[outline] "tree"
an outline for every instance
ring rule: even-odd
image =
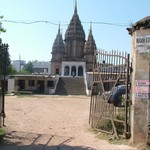
[[[10,64],[11,60],[10,62],[10,57],[8,49],[8,46],[9,48],[8,44],[3,44],[1,38],[0,41],[0,74],[3,75],[3,74],[8,75],[8,73],[9,75],[8,66],[12,65]]]
[[[0,64],[3,64],[2,60],[5,60],[3,58],[4,56],[9,57],[9,53],[7,52],[6,52],[8,48],[8,45],[7,44],[3,44],[2,41],[1,37],[0,40]],[[0,22],[0,33],[5,32],[7,31],[2,27],[2,25],[1,20]],[[0,19],[1,19],[4,17],[0,15]],[[9,62],[10,65],[10,60],[9,58],[7,62]]]
[[[9,45],[7,44],[2,43],[2,39],[0,37],[0,75],[4,75],[5,73],[5,75],[16,74],[17,72],[15,68],[11,65],[10,55],[9,54],[9,50],[8,52]],[[2,26],[1,20],[0,23],[0,34],[6,32],[6,28],[5,30]],[[0,15],[0,20],[4,18],[2,17],[4,16]]]
[[[16,74],[18,73],[16,69],[11,65],[9,65],[7,69],[7,74],[11,75]]]
[[[7,44],[2,43],[2,39],[0,37],[0,75],[5,75],[3,74],[7,75],[11,73],[10,70],[11,72],[10,68],[11,68],[10,64],[11,65],[10,57],[8,49],[9,45]],[[0,23],[0,34],[6,32],[6,28],[5,30],[2,26],[1,20]],[[0,15],[0,19],[1,19],[4,17]]]
[[[29,74],[33,73],[33,63],[34,62],[30,61],[25,65],[24,65],[21,73],[24,74]]]
[[[5,30],[2,26],[2,23],[0,21],[0,34],[2,32],[6,32],[6,28]],[[3,19],[3,16],[0,16],[0,19]]]

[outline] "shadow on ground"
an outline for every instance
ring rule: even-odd
[[[39,134],[31,133],[21,132],[13,131],[5,136],[0,142],[0,149],[3,150],[97,150],[95,149],[90,147],[78,146],[73,146],[69,145],[70,142],[74,140],[74,138],[70,137],[59,136],[53,135]]]

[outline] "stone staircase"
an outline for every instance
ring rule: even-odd
[[[76,78],[70,77],[60,77],[59,79],[55,93],[55,95],[86,95],[86,87],[84,82],[84,78],[78,78],[74,77]]]

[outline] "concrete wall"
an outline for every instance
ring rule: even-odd
[[[78,68],[81,67],[83,68],[83,76],[86,71],[86,66],[85,62],[77,62],[69,61],[71,62],[67,61],[62,61],[62,68],[61,66],[62,70],[61,75],[64,76],[65,76],[65,67],[68,66],[69,66],[69,76],[72,76],[72,71],[71,73],[72,70],[73,65],[76,69],[76,76],[78,76]]]
[[[26,63],[26,61],[24,60],[13,60],[12,63],[12,65],[18,72],[22,70],[22,68]]]
[[[148,143],[148,127],[150,115],[149,88],[149,76],[150,72],[149,68],[150,58],[150,29],[145,29],[141,27],[137,30],[132,31],[132,62],[133,70],[131,79],[132,89],[132,98],[131,117],[131,138],[132,144],[140,144],[140,143],[144,144]]]
[[[6,92],[11,93],[15,91],[15,80],[13,79],[8,79],[8,91]]]
[[[59,62],[51,62],[51,74],[54,75],[56,74],[56,68],[60,69],[59,70],[59,75],[61,75],[61,63]]]

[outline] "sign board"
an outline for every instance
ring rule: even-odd
[[[136,39],[136,45],[138,53],[150,53],[150,35],[140,35],[142,36],[137,36]]]
[[[136,80],[135,83],[135,87],[136,97],[139,98],[146,98],[144,99],[150,98],[150,80]]]

